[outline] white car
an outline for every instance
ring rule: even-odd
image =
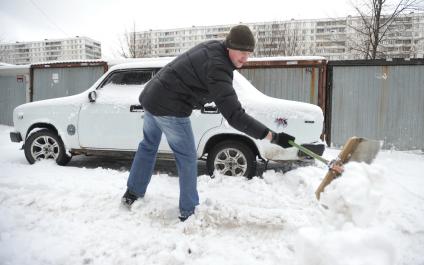
[[[16,142],[23,141],[23,148],[27,159],[30,164],[43,159],[55,159],[59,165],[66,165],[74,155],[110,154],[115,155],[129,154],[133,155],[143,137],[142,130],[144,113],[143,108],[137,100],[144,86],[160,68],[167,64],[171,59],[148,59],[137,62],[121,64],[113,67],[106,73],[89,89],[77,95],[28,103],[18,106],[13,112],[14,130],[10,133],[11,141]],[[222,174],[249,177],[256,174],[257,161],[272,161],[303,160],[308,157],[294,148],[284,149],[265,140],[256,140],[234,129],[227,123],[214,104],[210,103],[192,113],[191,118],[199,159],[206,159],[207,170],[211,175],[216,170]],[[323,127],[323,112],[317,105],[268,97],[259,91],[236,70],[233,85],[245,111],[277,133],[283,131],[296,137],[296,142],[320,154],[324,152],[324,145],[320,138]],[[168,158],[174,156],[164,136],[159,147],[158,158]]]

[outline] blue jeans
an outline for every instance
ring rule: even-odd
[[[129,191],[140,198],[145,195],[147,187],[151,179],[156,160],[156,156],[161,139],[162,133],[164,133],[171,148],[174,154],[179,177],[180,194],[179,203],[180,214],[183,216],[188,216],[194,213],[195,206],[199,204],[199,198],[197,190],[197,153],[193,134],[189,117],[155,116],[145,110],[143,129],[143,139],[139,145],[132,164],[127,184]]]

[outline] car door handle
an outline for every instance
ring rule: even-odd
[[[215,114],[219,113],[219,111],[217,107],[215,106],[204,106],[203,108],[202,106],[201,113],[208,114]]]
[[[144,112],[143,107],[140,105],[131,105],[130,108],[130,112]]]

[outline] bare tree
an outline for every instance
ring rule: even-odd
[[[9,50],[4,46],[3,47],[0,43],[0,63],[6,63],[4,64],[13,63],[13,59],[11,54]]]
[[[281,31],[285,32],[284,37],[279,43],[280,56],[281,55],[286,56],[290,56],[299,55],[299,50],[301,47],[300,43],[301,39],[301,32],[299,26],[296,22],[288,24],[286,22],[283,26],[283,30]]]
[[[257,47],[255,52],[255,56],[263,57],[280,56],[288,56],[299,55],[300,46],[299,43],[301,37],[299,28],[297,24],[293,23],[286,23],[274,22],[266,28],[261,28],[257,29],[256,35],[257,41]]]
[[[4,49],[2,45],[1,44],[0,42],[0,63],[5,62],[6,62],[6,58]]]
[[[129,31],[126,30],[124,35],[122,39],[120,39],[120,55],[126,58],[140,58],[150,56],[151,52],[151,41],[150,36],[148,32],[144,32],[140,33],[136,31],[136,25],[133,21],[133,28]]]
[[[152,57],[152,39],[150,31],[145,31],[140,33],[139,32],[139,37],[137,40],[135,52],[137,57],[139,58],[148,57]]]
[[[2,46],[3,40],[2,36],[0,36],[0,63],[6,63],[8,59],[7,57],[8,57],[7,55],[6,48],[3,44]]]
[[[132,30],[128,31],[129,30],[125,30],[125,34],[123,35],[123,39],[120,39],[120,54],[125,58],[137,58],[136,55],[135,50],[136,42],[136,26],[134,21]]]
[[[359,15],[360,19],[360,24],[358,25],[350,24],[349,27],[353,29],[359,36],[359,38],[350,39],[350,49],[355,50],[363,55],[364,59],[371,59],[382,58],[385,56],[383,47],[382,45],[387,35],[393,28],[392,26],[394,22],[401,21],[402,14],[419,10],[423,10],[423,0],[394,0],[392,3],[387,0],[363,0],[358,4],[353,4],[354,8]]]

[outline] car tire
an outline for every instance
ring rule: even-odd
[[[67,155],[64,146],[63,142],[59,136],[54,132],[50,130],[46,129],[42,129],[30,135],[26,140],[24,150],[27,161],[31,164],[33,164],[37,161],[47,159],[54,159],[58,165],[65,165],[71,160],[71,156]]]
[[[221,174],[231,176],[243,176],[249,178],[253,177],[256,173],[256,158],[253,151],[245,144],[241,142],[235,141],[223,141],[212,148],[209,153],[207,159],[207,168],[209,175],[213,176],[216,170]]]

